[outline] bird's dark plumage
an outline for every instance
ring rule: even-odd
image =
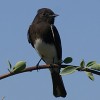
[[[51,9],[45,8],[41,8],[43,9],[39,9],[36,16],[35,17],[32,23],[29,28],[28,33],[28,40],[30,44],[31,42],[31,44],[35,49],[46,64],[51,64],[55,63],[57,64],[61,64],[62,56],[62,50],[60,37],[56,27],[54,25],[54,20],[57,15],[58,14],[55,14]],[[59,73],[60,69],[58,68],[59,69],[54,70],[56,69],[50,69],[51,74],[52,78],[53,86],[53,93],[55,97],[66,97],[66,93],[67,94],[65,89],[61,75]]]

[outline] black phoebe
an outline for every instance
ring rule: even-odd
[[[39,55],[46,64],[61,64],[62,56],[62,50],[60,37],[56,27],[54,25],[54,20],[57,15],[58,17],[58,15],[54,13],[51,9],[45,8],[41,8],[43,9],[39,9],[36,16],[35,17],[32,23],[29,28],[28,33],[28,40],[30,44],[31,42],[31,44],[35,49]],[[60,70],[59,68],[57,69],[52,69],[54,68],[50,69],[52,79],[53,87],[53,93],[55,97],[66,97],[66,93],[67,94],[65,89],[61,75],[59,74]]]

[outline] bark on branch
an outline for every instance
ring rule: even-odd
[[[26,72],[30,72],[34,70],[46,69],[51,68],[58,68],[59,66],[57,64],[53,64],[53,67],[50,67],[50,65],[39,65],[38,67],[36,66],[28,67],[23,70],[19,72],[13,73],[15,72],[9,72],[5,74],[1,75],[0,76],[0,80],[14,75]],[[81,71],[92,72],[93,74],[100,75],[100,72],[98,71],[93,70],[84,68],[80,69],[80,68],[76,70]],[[74,66],[72,65],[61,65],[60,67],[63,68],[67,67],[68,66]],[[75,66],[73,67],[77,67],[79,66]]]

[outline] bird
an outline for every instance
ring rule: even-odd
[[[60,36],[58,31],[55,25],[54,26],[55,17],[59,16],[59,15],[54,13],[51,9],[47,8],[40,8],[37,12],[37,13],[34,19],[29,27],[27,35],[28,39],[28,41],[36,51],[44,62],[47,64],[56,64],[61,65],[62,57],[62,48]],[[66,97],[67,93],[63,82],[62,77],[60,74],[60,68],[49,68],[51,75],[53,86],[53,95],[56,97]]]

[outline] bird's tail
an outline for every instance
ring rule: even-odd
[[[61,75],[57,72],[55,71],[51,71],[51,74],[53,86],[53,93],[55,97],[66,97],[67,93],[65,89]]]

